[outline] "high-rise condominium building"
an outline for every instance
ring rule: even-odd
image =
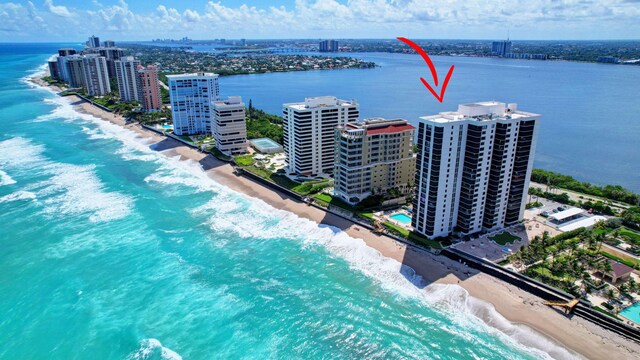
[[[67,71],[67,66],[66,64],[67,56],[58,56],[56,60],[59,74],[60,78],[63,82],[67,82],[69,81],[69,77]]]
[[[60,70],[59,72],[57,57],[56,60],[52,60],[48,61],[48,67],[51,78],[59,80],[61,80]]]
[[[508,40],[504,40],[502,41],[494,41],[492,44],[492,55],[496,55],[501,57],[505,57],[506,55],[511,53],[512,42]]]
[[[162,101],[158,75],[158,68],[154,65],[149,65],[145,68],[139,65],[138,70],[138,75],[140,82],[140,90],[139,99],[142,105],[142,108],[147,112],[151,112],[159,110],[162,108]]]
[[[434,116],[422,117],[418,129],[418,153],[416,169],[416,185],[412,224],[416,231],[429,237],[441,237],[454,233],[462,235],[503,227],[522,220],[534,157],[539,115],[518,110],[516,105],[490,101],[460,105],[456,112],[443,112]]]
[[[214,110],[214,117],[213,132],[215,140],[215,145],[217,149],[224,153],[229,155],[247,152],[246,122],[245,111],[245,105],[242,101],[241,97],[237,96],[230,96],[227,100],[215,101],[213,106]]]
[[[382,194],[394,188],[405,194],[410,193],[415,177],[415,158],[413,154],[413,141],[415,128],[403,119],[393,119],[373,118],[358,122],[350,122],[343,126],[338,126],[335,130],[335,167],[334,174],[335,184],[334,188],[337,196],[352,204],[358,203],[371,195]]]
[[[193,74],[168,75],[170,99],[173,120],[174,132],[177,135],[212,133],[212,126],[213,114],[212,110],[213,102],[219,100],[219,83],[217,74],[209,73],[195,73]]]
[[[58,55],[61,56],[66,56],[73,55],[77,53],[75,49],[69,48],[63,48],[58,50]]]
[[[74,55],[76,54],[76,50],[71,48],[63,48],[58,50],[59,55],[56,59],[58,72],[59,74],[59,79],[65,82],[69,82],[69,77],[67,73],[67,66],[66,64],[67,56]]]
[[[116,46],[115,43],[115,41],[111,40],[106,40],[103,42],[103,46],[107,48],[112,48]]]
[[[86,87],[86,81],[85,74],[83,57],[79,55],[71,55],[66,57],[65,65],[68,78],[68,83],[71,88],[79,88]]]
[[[107,70],[107,66],[105,58],[96,54],[90,54],[83,57],[83,62],[86,85],[87,91],[90,96],[100,96],[109,93],[111,89]]]
[[[120,99],[124,101],[140,101],[141,90],[140,79],[138,73],[138,68],[140,65],[140,61],[136,60],[133,56],[127,56],[115,61],[115,65],[116,75]]]
[[[336,40],[324,40],[319,43],[319,51],[322,52],[338,52],[339,50],[338,45],[338,41]]]
[[[100,47],[100,42],[99,37],[94,36],[90,36],[88,41],[87,43],[88,47],[92,48],[96,48]]]
[[[337,126],[357,120],[359,115],[359,107],[356,101],[341,100],[331,96],[306,98],[304,102],[283,104],[284,149],[287,163],[286,170],[289,174],[310,177],[328,177],[334,172],[334,156],[335,152],[334,141],[335,135],[334,131]]]
[[[99,55],[104,57],[106,60],[108,69],[108,73],[110,77],[116,77],[115,65],[115,61],[116,61],[122,58],[124,53],[122,49],[113,47],[110,48],[104,47],[95,49]]]

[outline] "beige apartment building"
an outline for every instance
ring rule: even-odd
[[[403,119],[370,118],[360,122],[350,122],[342,126],[337,127],[335,131],[335,167],[334,171],[335,187],[335,194],[345,201],[355,204],[372,195],[385,193],[387,190],[395,188],[404,194],[409,194],[412,190],[415,177],[415,170],[416,160],[413,153],[413,140],[415,128]]]
[[[215,140],[216,148],[226,155],[233,155],[247,152],[248,144],[247,140],[245,106],[240,96],[230,96],[225,100],[215,101],[213,104],[214,119],[212,129]]]

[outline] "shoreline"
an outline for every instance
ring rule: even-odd
[[[362,239],[367,246],[379,252],[382,256],[393,259],[411,268],[422,277],[426,290],[431,289],[438,284],[454,284],[464,288],[472,299],[465,299],[475,308],[474,315],[493,327],[525,346],[547,351],[551,344],[535,344],[526,341],[529,334],[518,333],[518,325],[524,325],[563,347],[588,358],[603,358],[614,356],[619,359],[634,358],[634,354],[640,352],[640,345],[578,317],[567,318],[559,312],[542,304],[542,300],[516,287],[485,274],[474,272],[468,276],[463,273],[471,270],[443,256],[439,256],[411,247],[387,237],[377,235],[342,218],[291,199],[251,180],[234,174],[232,166],[211,156],[190,148],[179,142],[146,129],[137,124],[126,124],[120,115],[107,112],[73,95],[66,97],[75,110],[125,128],[150,141],[149,147],[162,142],[162,146],[153,149],[169,157],[180,156],[181,160],[192,160],[200,163],[208,177],[232,190],[263,201],[275,208],[291,212],[316,223],[337,227],[354,239]],[[63,90],[55,86],[50,86],[37,77],[30,82],[57,92]],[[511,323],[506,325],[493,315],[491,308]],[[562,355],[551,351],[551,356]],[[488,305],[479,304],[476,299]]]

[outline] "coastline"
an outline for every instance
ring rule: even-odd
[[[569,319],[560,313],[543,305],[541,299],[483,273],[475,273],[470,276],[463,275],[468,270],[462,265],[442,256],[438,256],[410,247],[386,237],[379,236],[346,220],[326,212],[288,198],[247,178],[235,175],[231,166],[211,156],[190,148],[181,143],[143,128],[137,124],[126,124],[121,116],[107,112],[75,96],[66,97],[77,111],[105,120],[134,132],[142,138],[150,140],[150,146],[161,143],[153,149],[169,157],[180,156],[181,161],[189,159],[200,163],[209,177],[222,185],[250,197],[257,198],[276,208],[290,212],[319,224],[335,226],[354,238],[363,240],[367,246],[378,251],[382,256],[394,259],[411,268],[422,277],[427,290],[437,288],[437,284],[456,284],[466,290],[473,299],[466,299],[467,305],[474,307],[474,314],[489,325],[499,329],[508,335],[513,335],[518,330],[510,324],[524,325],[587,358],[604,358],[610,356],[620,359],[634,358],[634,354],[640,352],[640,346],[583,319],[575,317]],[[491,316],[491,306],[511,323],[506,325]],[[57,92],[62,90],[54,86],[50,86],[38,79],[31,79],[34,83]],[[490,304],[488,308],[476,303],[475,299]],[[517,339],[525,345],[535,347],[522,339]],[[546,348],[538,345],[539,350]]]

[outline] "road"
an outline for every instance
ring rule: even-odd
[[[600,201],[607,203],[611,203],[611,206],[620,209],[625,209],[631,206],[631,205],[610,200],[590,195],[580,193],[569,190],[556,188],[553,188],[548,191],[555,194],[567,193],[570,199],[574,201],[583,201],[589,200],[593,202]],[[535,187],[543,189],[545,192],[547,189],[547,185],[540,183],[530,182],[530,187]]]

